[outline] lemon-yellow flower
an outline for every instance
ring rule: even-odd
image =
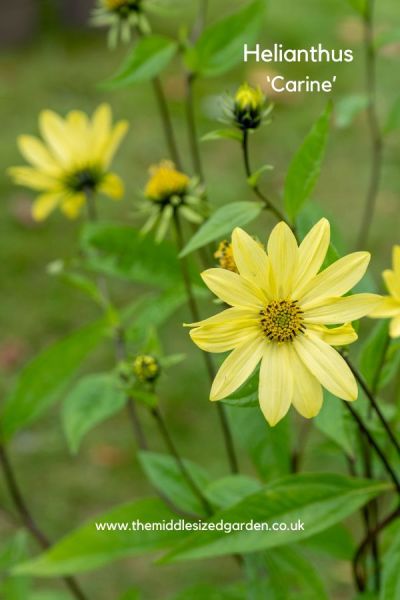
[[[172,162],[167,160],[163,160],[157,165],[152,166],[149,170],[150,177],[145,189],[145,197],[156,202],[162,202],[169,199],[174,196],[181,197],[187,192],[190,182],[190,178],[185,174],[177,170]]]
[[[255,110],[263,108],[266,99],[264,94],[259,87],[256,88],[251,86],[247,83],[243,83],[238,89],[235,96],[235,101],[238,107],[243,110]]]
[[[355,379],[343,358],[332,346],[341,346],[354,342],[358,337],[349,323],[369,313],[380,301],[380,297],[372,294],[358,294],[341,298],[363,277],[370,259],[368,252],[358,252],[345,256],[320,272],[330,242],[330,227],[327,219],[323,219],[311,229],[299,247],[290,228],[282,221],[273,230],[268,241],[267,252],[251,237],[240,228],[235,229],[232,236],[233,252],[238,274],[219,268],[206,270],[201,276],[212,292],[232,307],[201,322],[192,324],[191,338],[200,348],[208,352],[231,352],[218,371],[211,389],[210,400],[219,400],[227,397],[243,384],[261,362],[259,381],[259,399],[261,408],[269,424],[273,426],[285,416],[291,404],[305,417],[310,418],[318,414],[323,401],[322,386],[340,398],[351,401],[357,399],[358,391]],[[326,327],[334,324],[345,324],[335,328]]]
[[[85,204],[88,193],[100,192],[114,199],[121,199],[125,190],[120,178],[110,171],[110,164],[128,128],[127,121],[120,121],[113,127],[111,110],[109,104],[102,104],[95,112],[91,120],[82,111],[72,111],[64,119],[51,110],[44,110],[39,117],[39,125],[43,141],[33,136],[23,135],[18,138],[18,145],[23,156],[33,166],[13,167],[8,171],[16,183],[30,188],[40,193],[33,205],[33,218],[38,221],[46,219],[51,212],[58,208],[69,218],[76,218]]]
[[[384,270],[383,275],[384,282],[389,293],[390,294],[382,298],[382,302],[378,306],[369,316],[376,318],[391,318],[389,333],[392,338],[400,337],[400,245],[393,246],[393,255],[392,259],[393,265],[393,270]]]
[[[217,251],[214,253],[214,257],[219,261],[220,267],[237,273],[237,269],[233,254],[232,244],[227,240],[223,240],[219,243]]]

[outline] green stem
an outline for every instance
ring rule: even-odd
[[[200,181],[204,184],[204,173],[200,151],[198,142],[198,138],[195,114],[194,98],[193,89],[195,79],[192,73],[188,73],[186,80],[186,115],[188,130],[190,151],[191,153],[193,168],[195,172],[199,177]]]
[[[218,402],[216,404],[221,427],[223,434],[228,459],[232,473],[237,473],[239,469],[232,435],[226,413],[223,405]],[[194,294],[186,259],[181,259],[180,261],[183,280],[187,295],[189,307],[194,321],[196,322],[201,320],[200,314]],[[184,240],[179,216],[177,211],[174,212],[174,221],[176,237],[178,252],[180,252],[184,246]],[[215,372],[213,364],[208,353],[202,351],[208,375],[211,383],[212,383],[215,377]]]
[[[4,445],[0,443],[0,464],[3,471],[4,477],[10,496],[22,522],[25,527],[43,550],[49,549],[52,546],[47,537],[41,530],[34,519],[31,513],[26,501],[18,484],[15,474]],[[72,596],[79,600],[86,600],[86,596],[80,588],[74,577],[62,577],[63,581],[71,593]]]
[[[182,170],[182,163],[180,157],[173,127],[172,120],[161,81],[158,77],[153,79],[153,87],[158,106],[163,128],[165,139],[171,158],[179,170]]]
[[[383,160],[383,140],[380,128],[376,103],[376,57],[374,33],[375,0],[367,0],[364,21],[365,41],[366,63],[366,89],[368,100],[367,116],[371,142],[371,170],[363,217],[359,234],[357,247],[362,248],[367,244],[371,226],[374,216],[382,172]]]
[[[290,226],[291,226],[287,219],[279,209],[275,207],[271,200],[260,190],[258,185],[250,186],[254,193],[265,205],[266,210],[270,211],[279,221],[284,221]],[[252,175],[252,171],[250,162],[249,145],[249,135],[248,130],[243,130],[242,141],[242,152],[246,176],[248,180]]]
[[[161,412],[158,408],[154,408],[151,412],[157,424],[166,446],[171,455],[174,457],[180,471],[195,495],[199,500],[208,516],[212,515],[214,511],[208,500],[192,477],[179,453],[167,426],[166,422]]]

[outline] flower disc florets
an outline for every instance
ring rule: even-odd
[[[233,253],[232,244],[227,240],[222,240],[219,244],[217,251],[214,254],[214,258],[216,258],[221,268],[226,269],[233,272],[238,272],[234,258]]]
[[[151,383],[155,381],[160,375],[161,371],[160,364],[154,356],[150,355],[140,355],[135,358],[133,365],[133,370],[134,374],[139,381],[143,383]]]
[[[265,335],[269,340],[277,342],[284,342],[293,341],[296,336],[305,332],[306,329],[303,320],[303,312],[298,305],[298,301],[286,300],[272,301],[265,309],[260,311],[262,329]]]

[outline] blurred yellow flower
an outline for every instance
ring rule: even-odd
[[[217,251],[214,253],[214,257],[218,260],[221,268],[229,270],[238,273],[237,269],[233,254],[232,244],[227,240],[222,240],[219,244]]]
[[[165,236],[173,217],[178,213],[190,222],[197,224],[201,223],[205,217],[201,214],[202,206],[202,197],[203,191],[197,178],[191,178],[175,168],[174,162],[163,160],[157,165],[153,165],[149,170],[150,177],[144,191],[147,201],[142,207],[142,211],[148,218],[141,232],[148,233],[151,229],[156,228],[156,241],[160,242]]]
[[[393,255],[392,259],[393,265],[393,270],[385,270],[383,273],[383,277],[388,293],[390,294],[382,298],[382,302],[368,315],[374,318],[391,318],[389,333],[392,338],[400,337],[400,245],[393,246]]]
[[[131,42],[131,35],[132,31],[137,30],[142,34],[146,34],[150,33],[150,27],[147,19],[143,11],[143,0],[98,0],[97,5],[93,11],[92,22],[95,26],[109,27],[109,43],[110,47],[115,47],[120,40],[125,43]]]
[[[155,381],[159,376],[161,371],[159,363],[156,358],[151,355],[138,355],[135,359],[133,365],[133,369],[134,373],[138,380],[144,383],[150,383]]]
[[[43,141],[35,137],[23,135],[18,138],[18,143],[21,153],[32,166],[12,167],[8,171],[16,183],[40,192],[33,205],[33,218],[38,221],[46,219],[51,212],[59,207],[68,218],[76,218],[85,204],[88,193],[100,192],[114,199],[120,199],[124,192],[124,186],[120,178],[109,170],[113,158],[128,128],[127,121],[120,121],[113,127],[110,105],[102,104],[95,112],[91,120],[82,111],[71,111],[65,119],[50,110],[43,111],[39,117],[39,125]]]
[[[310,418],[318,414],[323,401],[322,386],[340,398],[351,401],[357,399],[358,389],[354,377],[343,358],[332,346],[348,345],[358,338],[349,322],[365,315],[380,303],[380,297],[372,294],[359,294],[342,298],[364,275],[370,259],[368,252],[358,252],[345,256],[320,272],[330,241],[330,227],[327,219],[323,219],[311,229],[299,247],[290,228],[283,221],[275,227],[270,235],[266,252],[261,245],[241,229],[235,229],[232,236],[233,254],[238,274],[219,268],[206,270],[201,276],[212,292],[232,307],[203,321],[191,325],[191,339],[202,349],[209,352],[231,352],[218,371],[211,389],[210,400],[219,400],[227,397],[243,384],[261,362],[259,381],[259,399],[261,408],[269,424],[274,426],[285,416],[291,404],[305,417]],[[332,329],[326,325],[343,324]]]

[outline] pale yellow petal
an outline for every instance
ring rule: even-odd
[[[82,207],[86,202],[86,197],[84,193],[77,193],[65,199],[61,205],[61,209],[64,214],[70,219],[74,219],[78,217],[81,211]]]
[[[260,317],[259,312],[255,309],[246,308],[240,307],[231,307],[219,313],[201,321],[188,324],[184,324],[185,327],[198,327],[208,325],[216,325],[230,323],[234,321],[239,321],[248,320],[259,321]]]
[[[323,325],[307,325],[307,329],[311,329],[319,337],[328,344],[334,346],[345,346],[357,341],[358,335],[350,323],[349,323],[333,328],[329,328]]]
[[[92,141],[93,145],[92,152],[94,160],[101,160],[105,146],[110,135],[112,120],[112,112],[109,104],[103,103],[98,107],[93,115],[92,122]]]
[[[395,245],[393,248],[392,254],[393,270],[395,273],[398,279],[400,280],[400,245]]]
[[[58,207],[63,200],[63,194],[59,192],[43,194],[37,197],[33,204],[32,209],[32,216],[35,221],[41,221],[45,220],[54,209]]]
[[[66,124],[69,142],[73,150],[73,163],[78,166],[84,166],[93,160],[92,147],[92,138],[87,115],[82,111],[74,110],[67,114]]]
[[[247,279],[263,289],[267,297],[272,299],[270,276],[271,277],[269,260],[265,251],[262,246],[244,231],[240,228],[236,228],[233,232],[232,237],[232,246],[234,258],[237,268],[241,276]]]
[[[40,140],[32,136],[23,135],[18,137],[18,145],[21,153],[28,162],[38,169],[51,176],[59,176],[62,171],[59,165],[51,154]]]
[[[259,395],[260,407],[266,419],[270,426],[274,426],[285,416],[289,409],[293,395],[293,388],[294,384],[291,363],[292,347],[288,344],[284,344],[268,343],[264,348],[263,356],[260,370],[259,391]]]
[[[390,337],[395,338],[400,337],[400,316],[398,316],[391,320],[389,330]]]
[[[10,167],[7,172],[13,178],[16,183],[38,191],[55,191],[60,188],[60,184],[58,180],[52,177],[47,174],[30,167]]]
[[[323,391],[320,383],[309,370],[300,359],[297,354],[293,349],[290,356],[290,362],[293,373],[294,385],[292,402],[297,411],[305,418],[313,418],[319,413],[323,402]]]
[[[338,260],[313,278],[302,292],[301,296],[297,298],[303,306],[311,307],[313,305],[318,305],[325,298],[331,298],[337,296],[341,296],[346,293],[359,282],[365,273],[370,260],[370,254],[366,252],[357,252],[348,255]]]
[[[302,291],[309,282],[319,271],[325,259],[328,249],[330,241],[330,225],[327,219],[323,218],[315,225],[311,229],[299,246],[299,259],[296,273],[293,283],[293,297],[297,298],[301,295]]]
[[[48,110],[40,112],[39,121],[39,125],[42,136],[59,162],[66,167],[70,166],[74,159],[74,150],[65,121],[58,115],[52,111]]]
[[[347,364],[337,351],[323,341],[316,335],[309,330],[305,334],[296,338],[294,344],[295,349],[304,364],[325,388],[333,394],[342,399],[351,401],[356,399],[358,395],[358,390],[356,381]]]
[[[124,185],[122,179],[114,173],[109,173],[104,177],[99,186],[98,191],[108,196],[113,199],[117,200],[122,198],[124,194]]]
[[[101,156],[99,158],[105,169],[107,169],[113,160],[114,156],[127,132],[129,127],[128,121],[121,121],[116,124],[106,142]]]
[[[248,379],[255,369],[261,359],[265,341],[258,336],[233,350],[223,363],[220,368],[214,380],[210,393],[210,400],[214,401],[226,398],[242,385]]]
[[[247,307],[245,306],[264,308],[267,301],[262,291],[247,280],[237,274],[221,268],[212,268],[202,273],[201,275],[208,288],[218,297],[229,305]]]
[[[378,306],[371,311],[368,316],[375,318],[388,318],[400,315],[400,301],[395,299],[391,296],[384,296]]]
[[[293,276],[296,271],[298,263],[298,249],[296,240],[294,234],[286,223],[280,222],[272,231],[268,241],[268,254],[272,268],[273,278],[276,288],[276,292],[280,298],[284,298],[288,297],[292,290]]]
[[[244,344],[246,341],[254,339],[258,335],[263,341],[263,335],[259,325],[253,321],[234,321],[230,323],[208,325],[196,328],[190,331],[190,335],[193,342],[204,351],[217,353],[222,352],[226,352]]]
[[[394,271],[388,270],[383,271],[383,278],[385,282],[387,288],[390,294],[396,299],[400,301],[400,277],[395,274]]]
[[[366,315],[379,305],[381,301],[381,295],[363,293],[341,298],[324,299],[321,304],[312,308],[308,309],[302,305],[301,306],[304,312],[304,319],[306,323],[323,324],[335,324],[348,322],[356,320]]]

